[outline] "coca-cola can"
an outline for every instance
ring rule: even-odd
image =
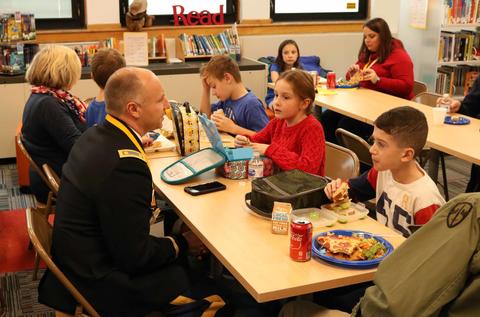
[[[297,219],[292,219],[290,227],[290,256],[292,260],[296,261],[303,262],[307,261],[311,259],[312,237],[312,223],[306,218],[295,218]]]
[[[330,89],[335,89],[336,87],[336,76],[334,72],[328,72],[327,75],[327,88]]]

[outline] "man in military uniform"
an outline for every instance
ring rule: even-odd
[[[123,68],[114,73],[109,79],[105,88],[105,97],[108,113],[105,123],[88,129],[75,144],[63,169],[53,233],[52,255],[54,261],[68,278],[102,316],[142,316],[149,312],[160,310],[189,287],[187,276],[178,259],[188,250],[196,252],[203,246],[189,230],[180,236],[160,238],[149,235],[149,223],[152,216],[152,178],[141,142],[141,135],[162,125],[164,110],[168,105],[163,88],[157,76],[148,70],[136,68]],[[39,301],[62,312],[73,313],[76,301],[48,270],[39,284]]]

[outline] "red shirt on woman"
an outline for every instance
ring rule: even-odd
[[[381,63],[376,62],[371,68],[375,71],[380,80],[375,84],[370,81],[361,81],[359,86],[366,88],[382,92],[409,100],[414,97],[413,90],[414,78],[413,63],[410,57],[403,47],[402,43],[396,39],[392,39],[392,49],[390,55]],[[366,63],[359,60],[355,63],[360,66],[360,70],[362,70]],[[377,53],[370,54],[370,62],[374,61],[378,56]]]

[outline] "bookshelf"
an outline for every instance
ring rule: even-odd
[[[410,26],[410,8],[415,0],[401,1],[398,37],[402,40],[414,63],[415,79],[426,83],[429,91],[441,94],[448,93],[456,98],[461,98],[467,93],[472,80],[474,80],[480,69],[480,38],[479,34],[480,24],[480,0],[429,0],[428,4],[427,23],[427,29],[417,29]]]
[[[16,75],[25,73],[25,72],[33,57],[38,50],[38,45],[35,40],[36,38],[35,19],[33,14],[27,13],[16,12],[14,13],[4,13],[0,14],[0,75]]]
[[[32,60],[34,55],[38,52],[39,46],[36,42],[31,40],[27,41],[18,40],[16,41],[12,41],[0,42],[0,75],[8,75],[10,76],[15,75],[24,74]]]
[[[438,46],[437,71],[435,86],[435,92],[442,94],[447,93],[457,98],[462,97],[467,94],[480,69],[480,35],[478,31],[480,23],[470,23],[471,21],[477,21],[476,15],[478,10],[474,9],[468,14],[468,10],[464,10],[464,14],[468,17],[456,17],[469,23],[442,24],[440,30],[440,34]],[[451,14],[451,9],[445,6],[443,23],[454,20]],[[475,15],[475,17],[468,18],[470,15]]]
[[[204,54],[194,55],[192,52],[185,48],[185,44],[181,39],[177,38],[175,38],[175,49],[176,57],[184,62],[188,60],[196,60],[209,59],[214,55],[212,54]]]
[[[183,61],[190,60],[208,59],[215,55],[229,54],[234,59],[240,55],[240,43],[235,23],[232,28],[224,30],[223,32],[216,34],[189,34],[183,33],[175,38],[175,43],[176,57]]]
[[[473,66],[480,66],[480,60],[471,60],[469,61],[458,61],[442,62],[438,62],[438,65],[441,66],[456,66],[460,65]]]

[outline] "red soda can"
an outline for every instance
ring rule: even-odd
[[[328,72],[327,75],[327,88],[330,89],[335,89],[336,87],[336,76],[334,72]]]
[[[311,259],[312,235],[312,223],[306,218],[298,218],[291,221],[290,233],[290,256],[292,260],[296,261],[303,262],[307,261]]]

